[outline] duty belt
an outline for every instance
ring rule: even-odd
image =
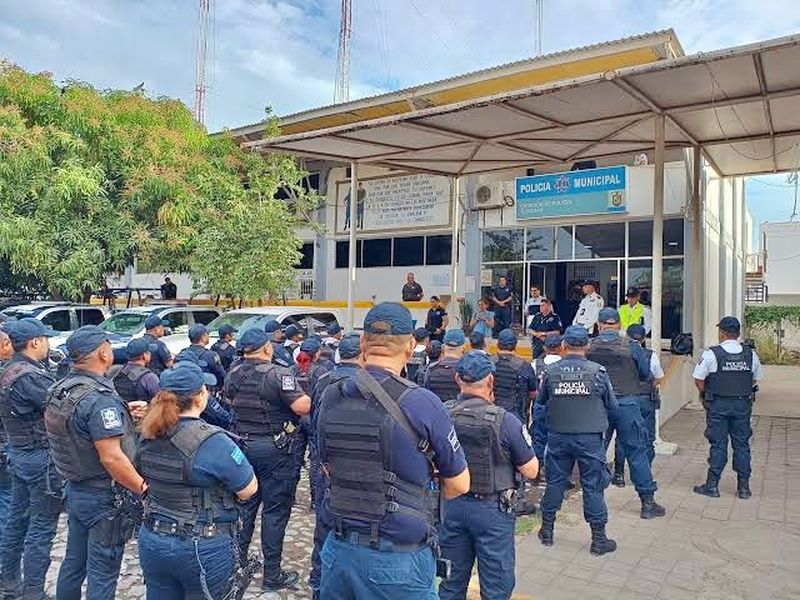
[[[149,529],[155,533],[160,534],[172,535],[185,538],[192,538],[196,537],[205,538],[212,538],[218,535],[226,534],[234,536],[238,529],[238,522],[224,522],[205,524],[197,524],[193,526],[188,525],[180,527],[174,522],[161,520],[153,517],[148,517],[144,519],[144,525]]]

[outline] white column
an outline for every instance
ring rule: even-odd
[[[456,317],[460,319],[460,313],[458,310],[457,296],[458,292],[458,271],[460,220],[461,215],[459,198],[460,178],[455,176],[451,181],[451,188],[452,204],[451,208],[452,230],[451,265],[450,285],[451,299],[449,309],[451,322],[452,324]]]
[[[351,164],[351,186],[350,195],[349,218],[350,227],[349,232],[348,280],[347,320],[347,331],[352,331],[355,326],[355,293],[357,260],[356,256],[357,243],[356,239],[357,219],[358,179],[357,168],[357,164],[354,160]]]

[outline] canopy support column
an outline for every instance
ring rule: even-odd
[[[458,267],[459,249],[460,241],[459,237],[460,229],[460,216],[461,216],[459,199],[460,187],[460,177],[456,176],[451,179],[451,188],[452,204],[451,208],[452,232],[451,261],[450,288],[451,297],[450,304],[451,324],[455,315],[460,315],[460,311],[455,312],[458,306],[457,302],[458,286]]]
[[[348,281],[347,314],[347,331],[353,331],[355,327],[355,295],[357,256],[356,252],[357,248],[356,232],[357,228],[358,173],[357,169],[358,165],[354,160],[350,166],[351,174],[350,181],[349,226]]]

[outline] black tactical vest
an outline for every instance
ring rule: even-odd
[[[140,381],[147,373],[151,372],[148,368],[141,365],[128,363],[114,375],[112,379],[116,392],[125,402],[142,401],[149,401],[152,399],[147,397],[147,393],[138,385]]]
[[[430,365],[426,371],[423,386],[430,390],[440,398],[442,402],[447,402],[456,399],[461,390],[455,380],[456,370],[458,359],[452,358],[444,358],[439,361]]]
[[[401,425],[373,396],[349,395],[344,393],[344,380],[335,385],[330,385],[324,394],[325,418],[319,424],[319,442],[327,457],[328,471],[330,475],[330,510],[336,521],[336,530],[343,530],[343,520],[359,521],[369,525],[372,539],[377,543],[380,521],[389,514],[399,512],[419,519],[428,524],[430,538],[434,537],[438,520],[439,493],[431,490],[430,480],[423,483],[405,481],[396,474],[391,450],[395,443],[394,438]],[[379,384],[399,407],[403,396],[418,386],[398,377],[390,376]],[[426,446],[419,449],[432,461],[432,455]]]
[[[490,404],[480,398],[471,398],[463,400],[450,401],[445,404],[454,422],[456,433],[466,456],[470,474],[470,492],[483,495],[496,493],[516,487],[516,470],[507,451],[502,448],[501,439],[501,426],[506,412],[504,408]]]
[[[202,443],[216,433],[225,431],[200,420],[182,421],[164,437],[142,440],[138,460],[141,473],[148,485],[148,492],[144,501],[144,514],[146,518],[156,516],[165,517],[175,522],[179,529],[193,528],[200,522],[207,524],[217,521],[222,510],[235,508],[235,496],[220,485],[213,487],[199,487],[190,483],[194,461],[198,450]]]
[[[35,373],[54,382],[53,378],[43,366],[34,364],[27,360],[20,358],[11,360],[5,363],[0,374],[0,419],[10,445],[31,448],[44,448],[48,447],[47,435],[44,423],[43,414],[37,410],[24,415],[18,414],[12,405],[10,397],[11,388],[18,379],[27,374]]]
[[[138,437],[132,420],[124,403],[114,391],[113,384],[109,381],[101,381],[91,377],[77,373],[71,373],[68,377],[51,387],[48,394],[48,402],[44,417],[52,457],[57,468],[64,478],[72,482],[83,482],[91,479],[110,480],[110,476],[100,462],[99,457],[92,441],[80,435],[75,428],[73,418],[77,405],[92,393],[106,394],[116,399],[123,424],[124,433],[121,439],[121,447],[125,455],[133,462],[136,454]]]
[[[528,404],[522,394],[527,394],[527,390],[523,390],[521,371],[524,365],[524,360],[514,355],[506,354],[498,354],[491,357],[496,366],[496,371],[494,375],[494,389],[495,403],[518,417],[525,424],[529,418],[524,414],[524,407]]]
[[[234,413],[234,432],[245,439],[263,439],[274,436],[284,430],[284,422],[291,422],[296,425],[300,420],[291,409],[284,404],[278,395],[267,396],[264,383],[271,371],[279,367],[265,361],[246,359],[231,370],[226,386],[226,395]]]
[[[605,367],[617,398],[639,395],[640,391],[640,382],[638,370],[636,363],[632,356],[630,341],[621,337],[609,340],[597,337],[591,342],[587,358]]]
[[[562,360],[546,367],[546,374],[549,396],[546,406],[546,420],[548,430],[559,433],[579,434],[584,433],[602,433],[608,429],[608,418],[598,382],[598,373],[602,371],[602,366],[587,360]]]
[[[750,347],[743,345],[740,353],[732,354],[725,351],[721,345],[710,347],[717,361],[717,371],[709,374],[706,383],[706,391],[711,393],[714,397],[725,398],[739,398],[752,396],[754,380],[753,375],[753,352]]]

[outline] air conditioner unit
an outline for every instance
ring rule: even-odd
[[[493,209],[500,208],[507,206],[513,206],[514,202],[514,197],[506,191],[506,182],[494,182],[494,183],[481,185],[476,189],[471,208],[475,210]]]

